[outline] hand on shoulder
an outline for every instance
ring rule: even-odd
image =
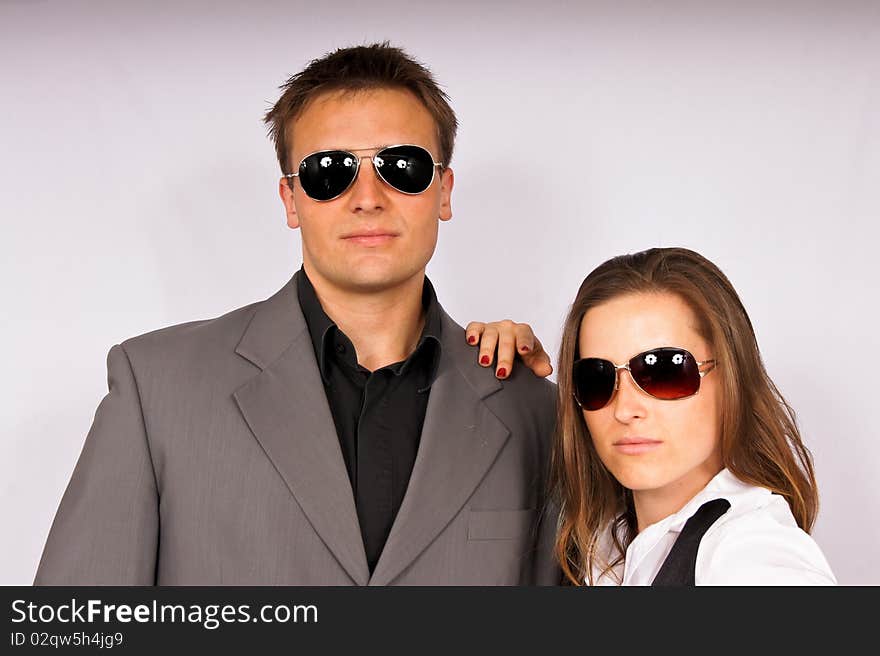
[[[465,332],[465,338],[468,344],[477,347],[477,360],[483,367],[490,367],[497,359],[496,375],[500,380],[510,376],[517,356],[538,377],[548,377],[553,371],[552,364],[540,341],[534,334],[530,325],[525,323],[517,323],[510,320],[503,320],[489,323],[469,322]]]

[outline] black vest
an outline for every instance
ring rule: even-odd
[[[702,538],[707,531],[731,506],[730,502],[725,499],[717,499],[704,503],[693,516],[688,519],[651,585],[659,587],[695,587],[695,569],[698,549]]]

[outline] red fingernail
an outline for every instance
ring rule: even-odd
[[[468,337],[467,340],[469,344],[474,344],[476,341],[476,337],[472,335]]]
[[[488,365],[490,363],[490,359],[489,356],[485,355],[481,357],[480,362],[480,363],[484,365]]]
[[[502,378],[506,376],[507,372],[506,368],[500,368],[497,372],[497,377]]]
[[[530,351],[530,348],[527,346],[522,346],[521,349],[522,352],[525,353]]]

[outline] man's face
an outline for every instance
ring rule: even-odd
[[[297,179],[293,179],[292,190],[283,177],[280,184],[280,193],[286,209],[288,226],[301,229],[304,265],[311,279],[350,292],[375,292],[390,289],[422,276],[436,246],[439,220],[451,219],[450,195],[454,183],[451,169],[438,170],[430,187],[422,194],[408,195],[389,187],[376,173],[369,158],[381,147],[400,144],[412,144],[424,147],[437,159],[439,147],[436,124],[427,110],[411,92],[394,89],[378,89],[361,92],[331,92],[314,99],[293,123],[291,162],[294,171],[303,157],[317,151],[335,149],[347,150],[363,157],[356,180],[340,197],[326,202],[315,201],[306,195]]]

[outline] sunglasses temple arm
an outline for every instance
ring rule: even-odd
[[[700,377],[702,378],[716,368],[717,360],[711,359],[700,362],[696,362],[697,366],[701,367],[704,365],[709,365],[708,369],[699,371]]]

